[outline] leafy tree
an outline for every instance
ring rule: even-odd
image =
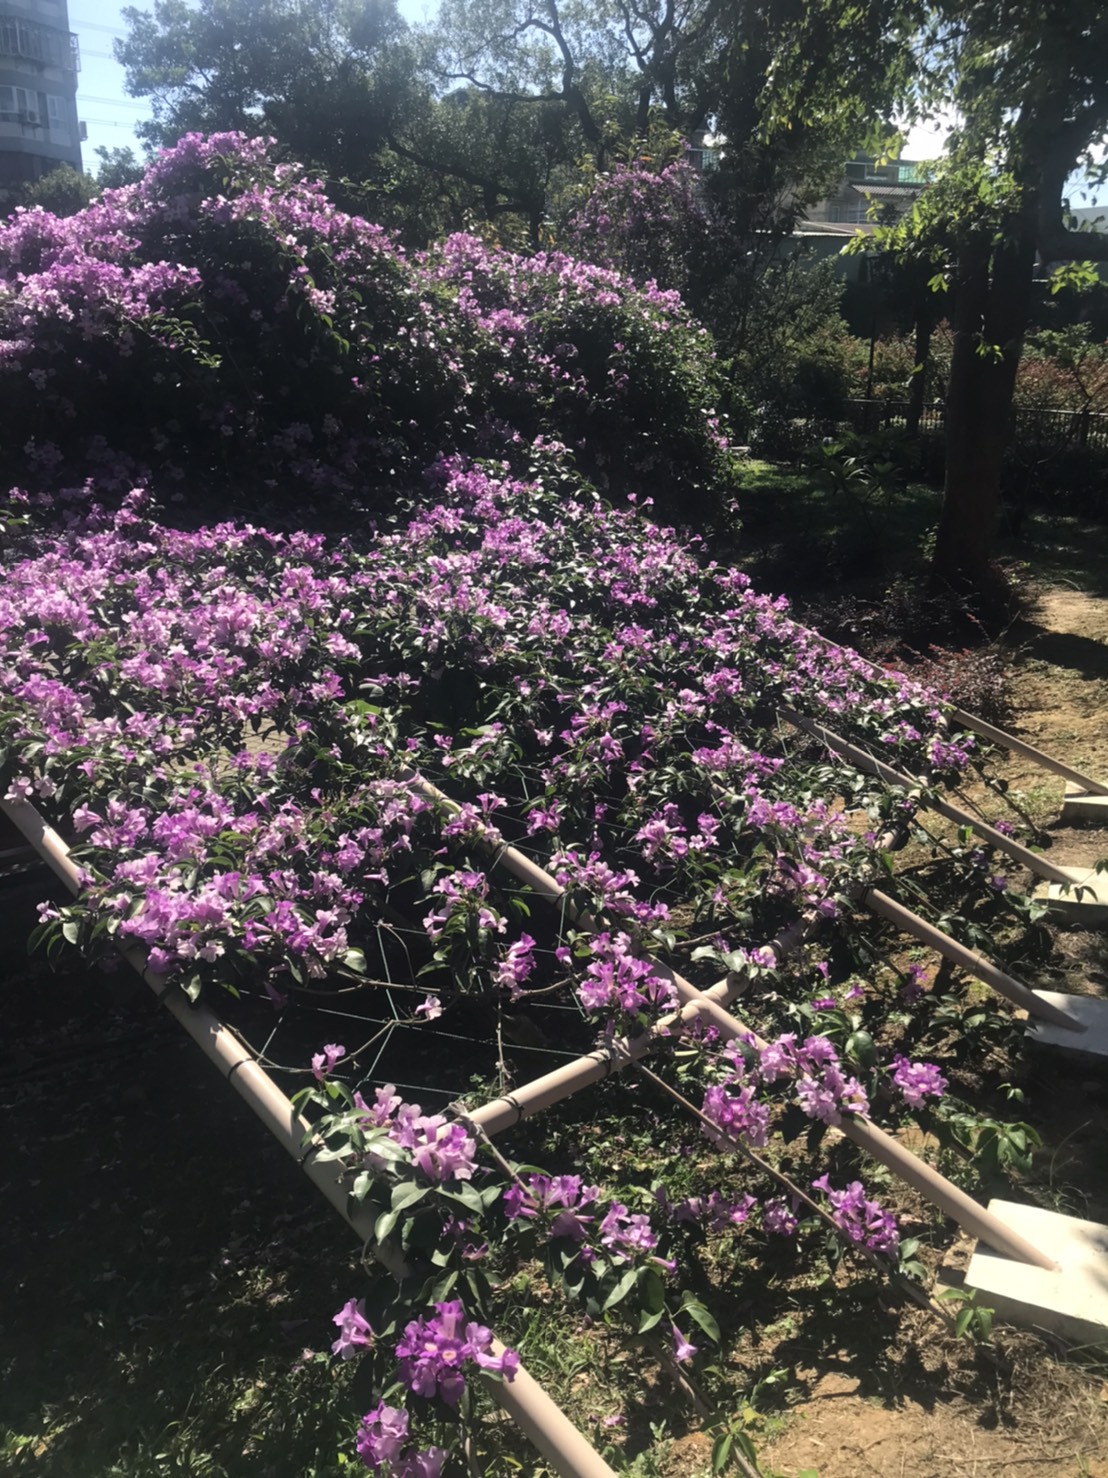
[[[128,35],[116,44],[116,56],[125,68],[128,93],[152,99],[153,120],[138,124],[135,132],[153,146],[173,145],[184,133],[241,130],[251,134],[272,133],[296,155],[334,173],[362,178],[372,172],[393,112],[402,103],[412,68],[394,63],[407,31],[393,0],[318,0],[316,4],[292,0],[155,0],[151,10],[123,9]]]
[[[945,89],[962,116],[947,168],[932,200],[922,196],[916,220],[944,215],[951,252],[954,345],[947,401],[946,480],[934,562],[935,578],[963,589],[986,590],[992,582],[989,560],[1000,493],[1001,470],[1019,362],[1029,318],[1036,256],[1048,263],[1108,258],[1108,237],[1066,229],[1065,185],[1076,168],[1092,164],[1092,150],[1108,129],[1108,14],[1098,0],[1037,0],[1033,5],[1007,0],[943,0],[922,38],[920,77],[925,87]]]
[[[30,207],[39,206],[55,215],[64,217],[74,215],[89,204],[95,190],[93,179],[68,164],[62,164],[36,181],[23,187],[21,203]]]
[[[115,188],[137,183],[143,176],[144,166],[137,158],[132,148],[126,147],[108,148],[100,145],[95,151],[100,162],[96,174],[96,184],[98,189]]]

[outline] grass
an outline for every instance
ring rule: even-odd
[[[897,484],[890,480],[883,484],[833,479],[817,466],[795,469],[754,460],[743,463],[739,508],[742,527],[739,539],[740,561],[758,587],[795,596],[816,588],[901,574],[907,561],[922,565],[921,544],[938,519],[940,494],[922,483]]]

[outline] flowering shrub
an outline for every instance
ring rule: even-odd
[[[190,490],[233,484],[238,496],[283,497],[289,477],[322,491],[387,501],[442,449],[469,449],[542,433],[573,445],[589,464],[621,479],[654,475],[708,512],[728,469],[710,349],[674,297],[563,256],[522,259],[458,236],[427,260],[411,260],[379,227],[339,212],[301,168],[277,162],[268,140],[191,135],[160,155],[138,184],[104,192],[100,200],[69,218],[21,208],[0,231],[0,371],[11,424],[20,426],[25,454],[10,470],[86,474],[90,455],[106,473],[110,449]]]
[[[894,1125],[910,1113],[1011,1165],[1015,1136],[947,1105],[940,1064],[908,1060],[858,983],[844,988],[811,944],[786,955],[780,935],[799,921],[840,933],[856,890],[884,874],[881,833],[913,816],[913,803],[799,736],[781,739],[782,711],[811,716],[936,786],[966,767],[973,741],[937,727],[944,709],[929,691],[799,627],[786,606],[635,505],[611,507],[579,469],[666,480],[684,497],[726,460],[704,347],[673,296],[558,256],[511,258],[459,237],[412,265],[373,228],[336,213],[298,172],[274,165],[262,144],[186,138],[136,185],[63,224],[30,212],[0,230],[4,370],[31,417],[30,386],[73,426],[64,451],[34,443],[35,478],[0,501],[0,793],[9,807],[35,805],[62,830],[82,870],[79,900],[41,907],[40,942],[102,959],[135,948],[151,973],[191,994],[261,984],[278,1007],[290,996],[394,981],[385,934],[403,921],[405,967],[427,993],[405,1025],[432,1023],[465,992],[506,1013],[540,995],[567,1006],[583,1037],[676,1047],[668,1063],[702,1122],[692,1183],[679,1189],[509,1161],[460,1110],[428,1114],[387,1085],[355,1090],[343,1078],[358,1052],[328,1041],[303,1066],[317,1157],[337,1161],[374,1234],[409,1270],[399,1291],[350,1298],[334,1317],[336,1357],[370,1362],[375,1401],[356,1438],[362,1463],[382,1475],[438,1475],[479,1380],[513,1380],[520,1358],[491,1336],[494,1293],[528,1259],[588,1317],[673,1340],[663,1359],[693,1361],[692,1324],[714,1343],[722,1334],[683,1274],[698,1237],[755,1245],[769,1258],[818,1223],[880,1263],[905,1255],[892,1213],[872,1199],[841,1146],[825,1174],[812,1161],[829,1129],[863,1115]],[[62,475],[95,425],[97,386],[133,386],[127,453],[163,462],[156,483],[173,488],[175,471],[248,459],[303,488],[428,459],[418,490],[388,483],[389,516],[347,540],[232,521],[178,528],[102,446],[73,483]],[[763,1038],[729,1042],[681,1017],[670,959],[696,974],[743,975]],[[494,865],[505,843],[521,848],[555,880],[530,889]],[[794,1139],[806,1130],[793,1181],[760,1155]],[[281,429],[293,370],[310,434]],[[754,1190],[733,1183],[731,1153],[755,1157]],[[404,423],[405,377],[421,378],[421,417]],[[450,445],[469,439],[498,455],[482,462]]]
[[[872,868],[872,834],[858,835],[825,800],[825,756],[763,754],[760,724],[780,705],[815,713],[913,770],[965,763],[965,747],[927,739],[940,710],[925,692],[897,676],[877,678],[861,660],[795,626],[782,603],[755,596],[742,575],[698,560],[663,528],[569,492],[562,461],[537,467],[528,482],[454,459],[434,469],[437,502],[361,552],[317,538],[228,525],[186,533],[151,520],[136,492],[112,516],[80,495],[59,501],[56,529],[12,550],[0,613],[4,679],[0,694],[14,777],[73,828],[91,874],[84,900],[52,917],[55,928],[106,948],[115,940],[143,943],[155,971],[196,981],[263,969],[274,991],[362,968],[368,928],[414,873],[427,881],[420,912],[427,940],[452,987],[522,989],[534,979],[534,935],[519,935],[512,898],[485,878],[486,852],[514,812],[575,902],[610,915],[614,926],[571,962],[589,1010],[618,999],[631,1014],[669,998],[635,954],[638,932],[665,926],[672,900],[685,897],[747,966],[760,966],[751,952],[799,910],[835,917],[839,892]],[[441,777],[465,801],[451,814],[403,780],[407,765]],[[894,813],[899,803],[839,769],[835,785]]]
[[[731,480],[728,441],[719,406],[721,391],[708,332],[688,318],[677,292],[660,290],[652,280],[639,289],[619,273],[555,252],[525,257],[491,249],[476,237],[454,235],[426,257],[426,269],[434,281],[454,287],[459,307],[496,347],[485,366],[497,415],[523,438],[552,437],[571,447],[581,466],[605,490],[636,493],[649,485],[664,508],[688,518],[690,510],[714,508]]]
[[[657,171],[638,159],[598,177],[587,201],[568,223],[568,240],[581,258],[625,273],[639,282],[654,281],[660,287],[687,294],[690,282],[696,280],[711,239],[711,221],[699,175],[687,163],[678,160]]]

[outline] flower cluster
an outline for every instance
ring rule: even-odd
[[[488,1329],[474,1322],[466,1322],[463,1307],[458,1300],[436,1303],[434,1316],[409,1322],[396,1348],[401,1378],[413,1393],[428,1399],[438,1396],[450,1406],[456,1406],[464,1389],[466,1367],[474,1363],[481,1369],[501,1376],[511,1382],[519,1365],[519,1358],[515,1351],[504,1349],[500,1355],[491,1354],[492,1336]]]
[[[103,445],[103,427],[110,424],[113,451],[182,483],[190,471],[269,498],[293,481],[319,494],[362,495],[376,483],[390,502],[399,478],[411,484],[438,450],[482,450],[493,438],[544,435],[575,446],[584,458],[599,444],[626,449],[629,469],[656,469],[706,506],[727,469],[714,366],[706,334],[692,322],[675,296],[560,254],[521,258],[460,235],[426,258],[412,258],[378,226],[340,211],[301,167],[279,162],[273,141],[223,133],[186,136],[160,156],[137,184],[110,191],[70,218],[20,208],[0,230],[0,367],[7,405],[33,467],[80,466]]]
[[[678,1001],[672,983],[656,973],[649,961],[635,956],[630,936],[621,932],[614,936],[605,931],[594,936],[590,943],[591,956],[583,978],[577,988],[577,998],[587,1012],[636,1015],[642,1011],[657,1016],[672,1009]]]
[[[435,1445],[418,1451],[408,1440],[410,1418],[407,1410],[386,1405],[383,1401],[362,1417],[357,1439],[357,1452],[365,1467],[371,1472],[394,1478],[438,1478],[449,1453]]]
[[[443,1115],[423,1115],[420,1104],[403,1102],[391,1083],[375,1091],[375,1101],[371,1106],[360,1093],[354,1093],[353,1102],[365,1130],[386,1131],[387,1139],[404,1153],[404,1157],[429,1180],[436,1183],[471,1181],[476,1169],[476,1143],[457,1120],[449,1120]],[[379,1152],[374,1146],[379,1133],[372,1142],[367,1158],[375,1168],[384,1168]]]
[[[918,1108],[927,1097],[942,1098],[949,1084],[936,1065],[929,1063],[914,1063],[898,1053],[891,1063],[893,1084],[909,1108]]]
[[[752,1042],[728,1045],[720,1055],[723,1081],[707,1088],[701,1110],[722,1132],[760,1148],[766,1141],[771,1110],[757,1097],[759,1090],[783,1079],[793,1085],[797,1104],[808,1116],[830,1126],[839,1124],[843,1114],[862,1115],[869,1111],[868,1097],[858,1079],[843,1072],[838,1053],[832,1042],[823,1036],[809,1036],[801,1042],[791,1032],[756,1047]],[[744,1050],[753,1058],[748,1066]]]
[[[587,259],[628,273],[638,281],[655,281],[662,287],[687,292],[691,274],[711,239],[711,223],[701,184],[694,170],[682,160],[655,171],[642,161],[633,161],[599,177],[587,201],[568,224],[573,246]]]
[[[867,1197],[861,1183],[855,1180],[844,1190],[832,1189],[826,1174],[813,1181],[813,1188],[823,1191],[829,1203],[831,1216],[837,1227],[853,1244],[863,1246],[874,1252],[895,1258],[899,1246],[899,1234],[895,1217],[873,1200]]]

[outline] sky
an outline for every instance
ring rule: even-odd
[[[88,140],[81,146],[85,170],[94,171],[97,164],[95,150],[99,145],[111,148],[129,146],[140,152],[133,130],[135,123],[151,115],[147,101],[127,98],[124,91],[124,71],[112,57],[112,40],[124,37],[126,29],[120,13],[123,7],[114,0],[69,0],[69,26],[78,37],[81,55],[81,70],[78,81],[78,116],[87,124]]]

